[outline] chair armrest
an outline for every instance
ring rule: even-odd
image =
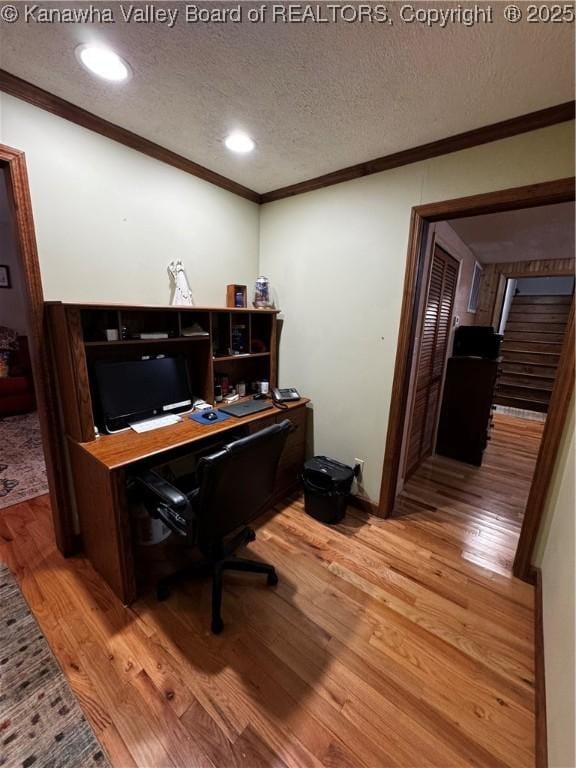
[[[146,491],[154,496],[163,503],[180,511],[188,506],[188,497],[178,489],[163,478],[157,473],[149,470],[140,473],[134,477],[134,481]]]
[[[134,484],[138,486],[149,503],[145,503],[151,516],[159,518],[175,533],[184,536],[188,536],[188,525],[194,518],[190,501],[196,492],[187,496],[157,473],[150,470],[146,470],[133,478]]]

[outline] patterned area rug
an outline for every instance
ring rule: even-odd
[[[0,767],[5,768],[87,768],[110,768],[102,749],[84,716],[34,617],[30,612],[17,583],[7,567],[0,563]]]
[[[0,419],[0,508],[9,506],[48,492],[47,478],[41,438],[38,414],[34,413]]]

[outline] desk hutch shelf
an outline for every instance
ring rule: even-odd
[[[141,359],[146,356],[170,355],[183,357],[186,361],[194,396],[213,403],[215,378],[226,377],[232,386],[241,381],[245,382],[248,393],[253,382],[267,379],[272,387],[277,385],[277,311],[227,308],[74,304],[47,302],[47,318],[57,369],[67,434],[75,440],[85,442],[95,439],[95,429],[98,425],[98,417],[94,408],[93,371],[95,362],[102,359],[119,360]],[[163,336],[163,338],[141,338],[149,334]]]

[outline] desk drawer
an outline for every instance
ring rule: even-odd
[[[270,416],[256,420],[247,424],[248,433],[251,434],[255,433],[273,425],[277,423],[277,419],[275,411]]]
[[[247,424],[247,431],[251,434],[287,419],[293,424],[294,430],[289,434],[279,463],[275,487],[275,494],[280,494],[285,491],[292,490],[298,480],[298,475],[302,468],[305,458],[307,408],[303,406],[283,411],[275,409],[270,415]]]
[[[292,490],[298,481],[298,475],[302,468],[305,458],[306,436],[306,425],[307,409],[303,407],[284,413],[280,413],[276,416],[278,423],[285,419],[290,420],[295,428],[288,437],[279,464],[276,482],[276,493]]]
[[[305,443],[306,437],[306,425],[307,411],[306,407],[300,408],[285,412],[277,413],[276,420],[279,423],[286,419],[287,419],[291,422],[295,429],[289,436],[287,442],[287,447],[294,444]]]

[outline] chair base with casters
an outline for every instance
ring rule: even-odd
[[[153,471],[147,470],[134,477],[133,484],[151,517],[159,519],[175,534],[185,539],[199,550],[212,573],[212,631],[217,634],[222,631],[221,603],[224,571],[233,571],[266,574],[268,586],[276,585],[279,579],[273,566],[263,562],[235,556],[235,551],[255,540],[255,532],[248,524],[266,509],[272,499],[277,468],[288,434],[293,428],[289,420],[279,423],[228,444],[211,455],[202,457],[198,463],[197,486],[190,491],[177,487]],[[188,567],[172,575],[161,579],[157,584],[157,594],[159,601],[167,598],[173,585],[190,575],[195,569]]]
[[[221,614],[221,609],[223,577],[225,571],[247,572],[267,575],[267,586],[274,586],[279,582],[274,566],[263,562],[235,556],[231,554],[210,563],[212,575],[212,606],[211,629],[214,634],[219,634],[224,626]],[[156,588],[156,596],[159,601],[163,601],[169,598],[173,586],[190,577],[193,569],[187,569],[163,578],[158,581]],[[243,546],[255,540],[256,534],[252,528],[246,527],[234,540],[230,550]]]

